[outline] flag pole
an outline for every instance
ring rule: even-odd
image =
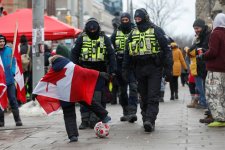
[[[15,29],[13,42],[12,53],[11,59],[10,68],[11,68],[14,54],[16,46],[17,39],[18,31],[18,21],[16,21],[16,25]]]

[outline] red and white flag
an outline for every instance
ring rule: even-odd
[[[3,111],[6,107],[7,109],[8,102],[7,98],[7,94],[6,90],[7,88],[6,84],[5,77],[4,67],[0,56],[0,107]]]
[[[59,109],[60,108],[60,104],[59,100],[69,102],[73,102],[84,101],[88,104],[90,105],[92,101],[92,99],[96,84],[99,74],[99,72],[94,70],[83,68],[71,62],[68,62],[65,66],[64,68],[57,72],[52,69],[41,79],[35,88],[32,94],[36,94],[38,96],[36,98],[40,104],[47,114],[48,114]]]
[[[25,103],[26,101],[26,94],[24,80],[22,65],[21,56],[19,52],[19,45],[18,28],[18,24],[16,24],[16,29],[14,34],[13,51],[14,56],[16,59],[16,71],[14,79],[15,79],[16,83],[17,95],[17,99],[22,102]]]

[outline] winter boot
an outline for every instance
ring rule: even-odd
[[[78,141],[78,137],[76,136],[72,136],[68,139],[70,139],[70,143],[73,142],[77,142]]]
[[[4,113],[0,108],[0,127],[4,127]]]
[[[137,107],[135,106],[129,106],[128,109],[128,114],[129,112],[128,118],[128,122],[133,123],[136,121],[137,121],[137,114],[136,116],[137,111]]]
[[[159,102],[164,102],[164,91],[160,91],[160,97]]]
[[[88,120],[86,120],[82,119],[82,121],[79,127],[80,130],[83,130],[89,128],[89,124]]]
[[[150,132],[154,131],[154,127],[155,128],[153,124],[149,121],[146,121],[142,124],[144,125],[145,132]]]
[[[191,100],[191,103],[187,105],[187,108],[196,108],[196,107],[198,104],[198,100],[194,99],[195,100]]]
[[[174,100],[174,95],[171,95],[170,100]]]
[[[79,135],[78,133],[76,120],[75,107],[73,106],[74,107],[69,107],[63,108],[64,119],[66,131],[69,139],[70,139],[70,142],[74,142],[78,141],[78,135]]]
[[[123,115],[124,116],[120,117],[120,121],[128,121],[128,113],[127,106],[125,107],[126,106],[122,107],[123,109]]]
[[[107,122],[111,121],[111,117],[107,115],[102,121],[104,123],[109,123]]]
[[[204,119],[200,119],[199,121],[200,123],[204,123],[208,124],[213,122],[214,120],[212,116],[213,115],[207,115]]]
[[[20,118],[19,111],[19,109],[12,109],[13,116],[16,124],[16,126],[22,126],[22,122]]]
[[[133,115],[129,115],[128,122],[133,123],[136,121],[137,121],[137,115],[135,114],[131,114]]]
[[[95,126],[97,122],[98,123],[100,120],[100,118],[96,116],[92,111],[90,114],[89,125],[89,126],[92,130]]]

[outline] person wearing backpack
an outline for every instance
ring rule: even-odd
[[[26,91],[28,94],[30,96],[32,92],[32,66],[31,62],[32,62],[31,58],[32,56],[31,47],[28,43],[28,41],[25,35],[22,35],[20,38],[19,53],[20,51],[22,64],[24,78],[24,82],[26,90]]]

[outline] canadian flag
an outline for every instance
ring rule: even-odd
[[[1,57],[0,58],[0,106],[3,111],[6,107],[7,108],[8,103],[7,98],[7,94],[6,90],[7,88],[5,79],[5,75],[4,68]]]
[[[37,99],[40,104],[47,114],[48,114],[59,109],[60,108],[60,104],[59,100],[69,102],[73,102],[84,101],[88,104],[90,105],[92,101],[92,99],[96,84],[99,74],[99,72],[94,70],[83,68],[73,63],[68,61],[68,63],[59,71],[55,71],[51,68],[49,72],[41,79],[35,88],[33,92],[33,94],[37,95],[36,99]]]
[[[24,80],[23,72],[22,67],[21,56],[19,52],[18,53],[18,49],[19,48],[15,49],[14,57],[16,58],[16,73],[14,78],[16,82],[17,95],[17,99],[24,103],[26,102],[26,94]]]
[[[14,79],[15,79],[16,83],[17,95],[17,99],[22,102],[25,103],[26,101],[26,94],[24,80],[22,65],[21,56],[19,52],[19,46],[18,29],[18,22],[16,25],[16,29],[14,35],[14,41],[13,46],[14,52],[14,56],[16,59],[16,71]]]

